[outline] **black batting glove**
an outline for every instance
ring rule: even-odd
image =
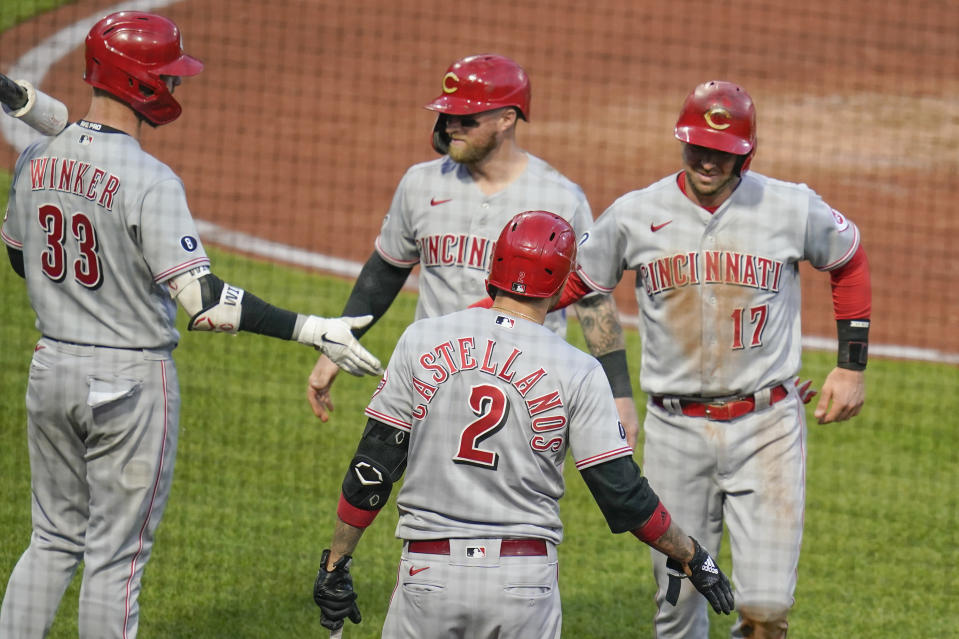
[[[715,561],[695,538],[690,537],[694,544],[694,555],[687,565],[690,573],[688,576],[681,562],[671,558],[667,559],[666,566],[669,579],[666,597],[667,602],[674,605],[677,603],[682,579],[689,578],[694,587],[706,598],[717,613],[730,614],[734,608],[734,600],[729,580],[722,572]]]
[[[347,616],[353,623],[359,623],[362,618],[356,602],[357,596],[353,589],[352,578],[349,571],[352,559],[350,555],[344,555],[334,564],[333,570],[328,572],[326,568],[331,550],[327,549],[322,552],[321,565],[314,585],[313,594],[314,600],[321,610],[321,625],[332,631],[342,627]]]

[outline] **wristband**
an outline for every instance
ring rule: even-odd
[[[671,516],[660,500],[652,514],[645,524],[639,528],[631,531],[636,537],[645,543],[649,544],[659,539],[669,528],[671,524]]]
[[[626,354],[625,349],[619,349],[597,357],[603,368],[609,382],[614,398],[627,397],[633,396],[626,358]]]
[[[838,347],[837,358],[837,367],[860,371],[866,368],[868,353],[868,336],[870,323],[869,319],[854,319],[850,320],[837,320]]]

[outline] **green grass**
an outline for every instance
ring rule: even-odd
[[[141,637],[253,638],[322,635],[310,590],[320,552],[329,543],[340,482],[365,419],[361,413],[377,380],[340,375],[334,390],[337,406],[330,423],[316,421],[305,402],[305,383],[315,355],[300,345],[247,334],[235,336],[187,333],[176,352],[183,398],[179,455],[172,497],[143,583]],[[955,432],[959,368],[875,359],[868,369],[868,404],[856,421],[830,426],[810,425],[806,533],[790,637],[947,637],[955,628],[959,461]],[[653,589],[647,550],[630,535],[611,535],[572,464],[568,465],[568,493],[561,503],[567,538],[560,548],[565,637],[652,637]],[[29,472],[24,431],[25,375],[36,334],[22,281],[6,268],[0,268],[0,380],[0,399],[6,408],[0,433],[0,471],[5,488],[0,499],[0,589],[29,537]],[[216,273],[281,306],[321,314],[337,314],[351,283],[213,250]],[[397,513],[391,503],[361,541],[354,570],[365,622],[349,631],[349,637],[377,637],[394,582],[399,543],[393,536]],[[415,296],[405,293],[363,341],[385,360],[398,334],[413,316]],[[51,638],[75,636],[77,579],[64,598]],[[820,382],[831,367],[831,354],[808,353],[804,373]],[[712,639],[726,636],[731,620],[713,615]],[[582,346],[581,331],[573,324],[570,341]],[[638,335],[628,334],[630,353],[638,353]],[[728,548],[722,549],[719,562],[729,570]],[[916,609],[922,610],[922,624],[916,624]]]
[[[0,7],[0,31],[4,31],[35,15],[68,3],[72,0],[5,0]]]
[[[333,391],[337,409],[326,425],[313,418],[305,400],[305,383],[315,355],[302,346],[250,335],[231,336],[186,333],[180,316],[183,339],[176,353],[183,397],[178,461],[172,495],[145,578],[141,604],[141,637],[224,639],[325,636],[309,593],[321,551],[329,542],[340,481],[365,419],[361,414],[376,381],[341,375]],[[959,592],[959,434],[959,368],[875,359],[869,365],[867,407],[852,423],[809,427],[806,531],[790,637],[912,639],[956,637]],[[653,587],[647,550],[630,535],[611,535],[573,466],[568,465],[568,491],[561,504],[567,536],[560,549],[565,638],[652,637]],[[37,335],[22,280],[0,263],[0,479],[0,591],[30,536],[29,465],[26,451],[24,398],[27,369]],[[212,251],[218,275],[279,305],[316,314],[337,315],[349,291],[350,283]],[[367,532],[357,553],[354,571],[364,621],[344,633],[352,639],[378,637],[394,580],[399,544],[393,535],[397,515],[391,503]],[[414,296],[404,293],[363,342],[384,360],[413,313]],[[61,0],[16,0],[1,4],[0,31],[34,14],[65,3]],[[65,596],[50,639],[75,638],[79,573]],[[834,356],[809,352],[804,359],[804,375],[822,383]],[[711,639],[726,637],[732,620],[712,615]],[[726,571],[731,566],[727,543],[718,559]],[[638,335],[629,333],[630,354],[638,354]],[[9,177],[0,171],[0,194],[6,194]],[[580,331],[573,325],[570,340],[582,347]]]

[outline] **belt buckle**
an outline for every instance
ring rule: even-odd
[[[729,408],[731,402],[724,402],[720,403],[707,403],[705,409],[705,415],[708,420],[715,421],[728,421],[732,419]]]

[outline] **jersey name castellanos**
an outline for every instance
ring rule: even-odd
[[[142,150],[135,138],[108,127],[83,121],[70,125],[54,138],[42,138],[25,150],[17,160],[1,237],[6,244],[23,252],[28,297],[37,315],[36,327],[45,336],[62,341],[123,348],[172,349],[180,339],[174,325],[176,306],[163,283],[174,275],[209,263],[188,207],[182,182],[170,168]]]
[[[676,174],[615,200],[580,241],[577,270],[584,281],[597,290],[611,292],[627,269],[635,271],[642,345],[641,386],[647,394],[698,397],[716,397],[750,393],[797,375],[801,364],[801,343],[799,261],[808,260],[815,269],[828,271],[847,263],[859,247],[860,233],[855,224],[829,206],[808,186],[780,181],[749,171],[729,198],[713,214],[689,200],[679,188]]]
[[[445,157],[410,167],[399,183],[375,244],[376,249],[384,260],[398,267],[409,268],[419,264],[421,268],[416,318],[433,317],[457,311],[487,296],[485,281],[494,244],[504,225],[518,213],[529,210],[551,211],[567,220],[579,235],[593,223],[591,210],[582,189],[539,158],[528,154],[528,165],[523,174],[505,189],[493,195],[483,193],[465,166]],[[546,325],[562,334],[565,330],[565,314],[561,311],[549,315]]]
[[[412,323],[398,342],[384,376],[366,411],[367,416],[410,433],[408,467],[397,501],[400,515],[396,535],[403,539],[431,539],[455,537],[537,537],[560,543],[563,535],[557,500],[564,494],[563,464],[569,450],[578,469],[633,454],[626,441],[609,385],[600,363],[540,324],[502,314],[493,309],[476,308]]]

